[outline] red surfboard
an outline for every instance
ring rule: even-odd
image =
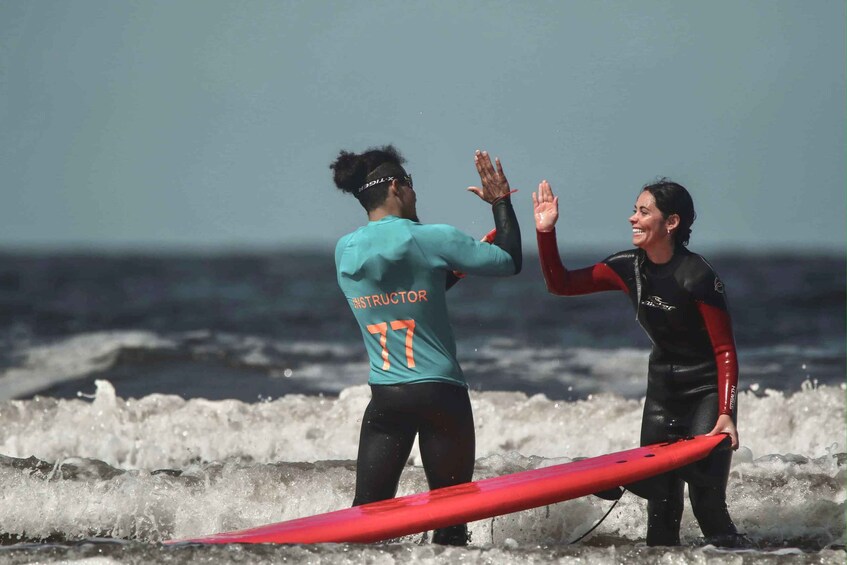
[[[721,434],[714,436],[699,436],[670,443],[658,444],[563,464],[496,477],[312,516],[244,530],[185,540],[174,540],[166,543],[315,543],[338,542],[369,543],[556,503],[639,481],[686,465],[706,457],[727,435]]]

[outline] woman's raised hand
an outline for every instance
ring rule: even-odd
[[[558,219],[558,197],[553,195],[552,189],[547,181],[543,180],[539,185],[537,193],[533,191],[532,195],[534,214],[537,232],[548,232],[553,230]]]

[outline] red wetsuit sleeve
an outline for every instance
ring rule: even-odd
[[[565,268],[559,255],[556,238],[555,229],[549,232],[537,232],[537,238],[541,268],[549,293],[564,296],[578,295],[611,290],[622,290],[627,292],[627,288],[624,282],[614,270],[604,263],[598,263],[591,267],[570,271]]]
[[[719,414],[733,415],[735,411],[738,377],[738,365],[736,349],[729,315],[726,310],[697,301],[697,307],[702,316],[714,350],[718,374],[718,392]]]

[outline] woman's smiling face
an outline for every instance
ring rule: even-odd
[[[656,205],[655,199],[651,193],[645,190],[641,192],[635,204],[634,213],[629,219],[632,229],[633,245],[646,250],[655,248],[659,245],[672,244],[672,230],[678,222],[674,214],[666,220],[663,214]],[[668,220],[671,220],[672,226]]]

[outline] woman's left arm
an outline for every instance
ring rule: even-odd
[[[719,415],[715,428],[707,435],[714,435],[718,433],[728,433],[732,439],[732,448],[737,449],[739,445],[738,433],[733,418],[735,412],[738,380],[738,364],[736,350],[729,313],[725,309],[697,300],[697,307],[704,321],[714,351],[718,375],[718,391]]]

